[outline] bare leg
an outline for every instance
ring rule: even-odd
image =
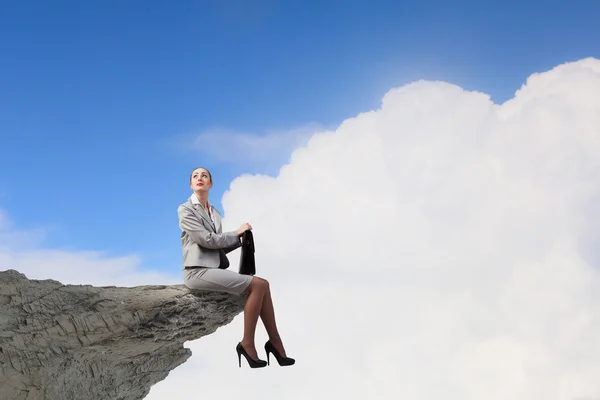
[[[264,296],[268,285],[263,279],[257,278],[253,278],[249,286],[244,293],[249,295],[246,301],[244,311],[244,336],[241,342],[242,345],[250,357],[256,360],[258,357],[255,345],[255,332],[259,315],[262,309]]]

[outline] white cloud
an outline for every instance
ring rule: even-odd
[[[510,101],[497,106],[485,94],[466,91],[448,83],[419,81],[386,93],[381,108],[344,121],[337,129],[315,134],[305,146],[298,148],[276,177],[246,175],[235,180],[223,199],[225,226],[232,229],[248,219],[255,229],[257,272],[271,280],[279,326],[291,356],[299,360],[293,368],[270,367],[260,371],[238,370],[234,347],[243,332],[241,317],[209,337],[190,343],[194,356],[151,390],[148,400],[194,397],[261,398],[494,399],[600,399],[600,273],[597,243],[600,230],[600,60],[587,59],[532,76]],[[259,324],[257,347],[266,338]]]
[[[0,209],[0,249],[5,248],[21,248],[39,245],[45,238],[45,232],[41,229],[35,229],[27,231],[17,230],[14,224],[3,210]]]
[[[251,168],[262,171],[277,168],[289,161],[289,156],[294,149],[300,146],[304,146],[314,132],[320,130],[321,126],[313,123],[283,132],[279,131],[270,131],[259,134],[236,132],[225,129],[215,128],[202,133],[191,138],[187,138],[182,145],[187,151],[199,152],[209,163],[227,163],[246,168]]]
[[[98,286],[108,286],[112,285],[131,286],[146,284],[171,284],[182,283],[179,275],[171,275],[141,268],[142,261],[138,255],[116,256],[108,255],[98,251],[70,251],[58,249],[45,249],[41,246],[46,235],[44,229],[24,230],[18,230],[5,212],[0,209],[0,270],[14,269],[24,274],[30,279],[53,279],[65,284],[90,284]]]

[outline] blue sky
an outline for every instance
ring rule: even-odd
[[[216,180],[211,200],[221,209],[219,200],[233,178],[244,173],[277,173],[275,166],[249,162],[238,152],[233,162],[213,162],[197,149],[190,149],[195,134],[223,130],[249,135],[292,131],[311,124],[334,127],[348,117],[376,108],[387,90],[418,79],[439,79],[487,93],[498,103],[508,100],[530,74],[585,57],[600,57],[600,2],[594,1],[467,2],[427,1],[279,2],[262,0],[253,2],[232,1],[126,2],[26,2],[6,1],[0,7],[0,207],[20,229],[42,228],[48,232],[43,247],[104,250],[114,255],[141,253],[146,267],[178,270],[180,261],[176,207],[189,196],[188,177],[193,166],[208,166]]]

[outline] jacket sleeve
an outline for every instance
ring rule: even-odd
[[[179,227],[187,233],[192,241],[203,247],[211,249],[220,249],[234,247],[239,247],[241,244],[241,240],[236,231],[225,232],[220,234],[217,234],[206,229],[198,219],[192,210],[181,204],[178,208]]]
[[[236,249],[242,246],[242,245],[241,241],[237,241],[239,242],[234,245],[235,246],[223,248],[224,253],[227,254]]]

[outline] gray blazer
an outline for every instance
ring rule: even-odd
[[[212,268],[217,268],[220,266],[224,268],[229,266],[229,260],[225,254],[241,246],[241,239],[235,231],[222,233],[221,216],[215,208],[211,206],[211,212],[214,217],[215,222],[214,224],[209,216],[203,208],[198,204],[193,204],[189,198],[186,203],[181,204],[178,208],[179,225],[182,231],[181,236],[183,263],[183,269],[188,266],[202,266]]]

